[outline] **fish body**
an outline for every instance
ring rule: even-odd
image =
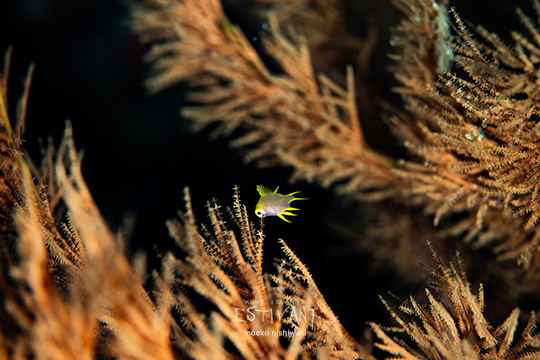
[[[273,191],[270,188],[260,185],[255,186],[261,197],[256,206],[255,212],[258,217],[273,216],[277,216],[283,220],[290,223],[283,215],[296,216],[298,215],[290,212],[292,210],[300,210],[297,208],[290,207],[290,203],[295,200],[306,200],[309,198],[301,198],[294,195],[301,193],[299,191],[284,195],[277,193],[279,186]]]

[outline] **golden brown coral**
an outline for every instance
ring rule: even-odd
[[[196,130],[217,123],[214,135],[228,135],[238,128],[240,136],[230,142],[233,147],[247,147],[244,158],[261,166],[280,165],[293,167],[292,181],[303,180],[316,181],[326,188],[334,186],[338,193],[362,200],[394,199],[410,206],[419,207],[433,218],[434,225],[439,225],[441,219],[453,215],[450,226],[443,229],[444,234],[458,235],[478,246],[489,244],[500,254],[499,259],[514,260],[533,277],[537,268],[538,233],[534,226],[540,215],[537,203],[539,185],[537,171],[538,146],[536,72],[539,47],[522,35],[514,32],[515,48],[508,47],[495,35],[480,27],[475,30],[485,42],[475,39],[455,12],[449,17],[447,1],[401,0],[393,2],[407,15],[393,33],[391,43],[396,49],[391,70],[401,84],[394,89],[403,98],[406,111],[393,111],[388,117],[392,132],[409,151],[407,158],[399,161],[379,154],[368,145],[359,122],[352,67],[348,67],[344,89],[324,75],[314,76],[307,39],[293,34],[283,35],[274,13],[269,13],[269,31],[263,35],[263,48],[278,64],[283,73],[272,74],[238,28],[230,24],[217,1],[204,1],[200,7],[189,1],[157,1],[139,4],[133,8],[133,26],[145,42],[158,37],[165,41],[153,45],[147,59],[153,63],[154,74],[146,81],[151,92],[185,80],[193,89],[188,98],[202,106],[182,108],[182,114],[191,120]],[[534,39],[539,37],[535,23],[520,11],[520,17]]]
[[[395,327],[385,327],[372,323],[372,328],[382,342],[375,345],[381,349],[401,359],[479,359],[525,359],[538,358],[539,335],[535,332],[536,322],[535,312],[531,312],[529,320],[519,340],[514,344],[520,310],[516,307],[503,323],[496,328],[492,327],[483,315],[485,305],[483,288],[481,284],[476,295],[471,292],[471,285],[467,279],[459,255],[456,256],[457,263],[447,263],[436,255],[432,247],[432,253],[437,263],[437,268],[430,270],[429,282],[431,290],[425,289],[428,303],[425,307],[412,297],[408,301],[403,301],[399,308],[410,320],[405,319],[394,311],[386,301],[381,300],[399,325]],[[391,338],[388,333],[404,333],[413,340],[413,345],[407,345],[401,338]]]

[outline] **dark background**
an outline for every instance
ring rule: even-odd
[[[0,4],[0,53],[13,46],[12,67],[9,84],[10,112],[13,117],[16,102],[22,93],[22,81],[31,62],[36,64],[30,95],[24,140],[34,162],[40,162],[40,142],[51,136],[56,144],[60,142],[67,118],[72,122],[77,148],[84,150],[83,173],[96,202],[113,231],[120,226],[126,214],[136,215],[136,223],[127,251],[130,256],[137,251],[146,251],[150,260],[156,256],[154,252],[174,248],[165,226],[165,220],[174,217],[178,209],[184,209],[183,188],[189,186],[198,223],[207,222],[205,203],[216,197],[222,206],[232,205],[233,185],[239,185],[243,202],[252,213],[259,197],[254,186],[259,184],[274,188],[279,185],[281,192],[301,191],[311,200],[297,203],[301,210],[291,225],[275,217],[265,220],[265,267],[272,272],[271,259],[280,255],[277,238],[283,238],[310,269],[321,291],[352,335],[359,338],[366,320],[387,322],[384,309],[376,296],[386,292],[399,274],[369,268],[369,255],[359,253],[335,234],[326,223],[332,214],[346,214],[351,205],[348,199],[335,197],[334,193],[306,183],[288,184],[290,169],[259,169],[244,163],[238,154],[226,147],[226,140],[207,141],[207,132],[193,135],[177,113],[183,102],[184,88],[177,86],[150,97],[141,86],[148,69],[141,59],[149,47],[140,44],[127,26],[128,8],[119,1],[65,0],[2,0]],[[461,16],[507,37],[511,29],[521,29],[511,1],[469,1],[461,0],[452,2]],[[388,29],[397,23],[399,15],[387,1],[370,1],[356,3],[355,8],[365,9],[363,16],[375,18],[380,32],[378,47],[374,57],[374,68],[382,72],[387,65]],[[226,8],[232,20],[241,19],[233,2],[228,1]],[[515,2],[532,15],[531,5],[523,0]],[[368,319],[358,307],[372,307],[377,310],[368,312]],[[380,88],[388,90],[392,84],[380,84]]]

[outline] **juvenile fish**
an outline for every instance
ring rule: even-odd
[[[260,185],[255,186],[261,197],[256,206],[255,212],[258,217],[273,216],[277,216],[288,223],[292,222],[288,220],[282,215],[297,216],[297,214],[289,212],[292,210],[301,210],[289,206],[292,201],[297,200],[308,200],[308,198],[302,198],[294,195],[301,193],[299,191],[284,195],[277,193],[279,186],[273,191],[270,188]]]

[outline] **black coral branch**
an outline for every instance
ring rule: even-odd
[[[240,203],[239,190],[235,187],[233,208],[228,210],[240,233],[240,237],[228,228],[217,203],[207,204],[212,231],[203,226],[200,234],[193,217],[189,193],[186,189],[186,213],[180,213],[180,220],[168,221],[170,232],[186,255],[184,261],[169,255],[164,259],[163,273],[154,275],[159,286],[156,292],[158,307],[165,313],[173,309],[182,320],[179,324],[173,315],[169,320],[174,331],[173,344],[182,352],[199,357],[206,353],[227,357],[231,355],[225,340],[232,343],[243,358],[291,358],[311,356],[344,358],[371,357],[345,331],[322,297],[306,268],[287,246],[282,242],[285,253],[289,260],[278,261],[278,276],[264,277],[262,270],[262,246],[264,238],[262,228],[255,230],[254,224],[249,222],[245,206]],[[201,302],[196,302],[187,296],[201,295],[210,304],[205,317]],[[288,346],[284,346],[280,338],[289,338]],[[243,252],[240,247],[241,238]]]
[[[534,226],[540,217],[539,196],[537,102],[538,33],[537,25],[520,10],[519,15],[531,38],[513,32],[515,47],[508,46],[496,35],[480,27],[469,30],[455,12],[448,14],[448,1],[402,0],[393,2],[406,16],[394,30],[391,43],[398,51],[390,56],[395,62],[391,69],[400,85],[393,89],[403,97],[405,112],[395,111],[388,117],[392,131],[409,151],[407,158],[399,161],[380,155],[369,147],[361,127],[352,67],[347,67],[344,87],[324,75],[315,76],[306,38],[291,31],[283,33],[273,12],[268,12],[269,28],[262,36],[262,47],[278,65],[282,73],[271,72],[239,29],[227,20],[219,2],[207,0],[196,4],[190,1],[151,2],[134,7],[132,18],[134,28],[145,42],[158,36],[165,41],[153,45],[147,59],[153,63],[154,74],[146,81],[151,92],[178,82],[187,82],[192,89],[187,97],[201,106],[183,107],[182,114],[191,120],[196,131],[211,124],[216,127],[214,135],[229,135],[236,130],[239,135],[230,145],[247,148],[243,159],[262,165],[284,165],[293,167],[291,181],[300,180],[316,181],[326,188],[335,185],[338,192],[362,200],[396,199],[408,205],[419,206],[439,225],[442,218],[455,215],[452,226],[443,230],[443,235],[459,235],[478,246],[491,245],[499,255],[499,260],[513,259],[534,278],[538,267],[538,229]],[[318,35],[303,25],[308,34]],[[459,69],[460,74],[451,73],[452,69]]]
[[[424,74],[435,68],[437,56],[432,47],[432,56],[419,57],[410,50],[416,48],[421,55],[429,52],[425,44],[404,34],[407,28],[424,26],[411,16],[397,31],[402,54],[396,57],[397,63],[395,70],[403,86],[396,89],[402,96],[414,120],[405,117],[395,121],[397,129],[412,128],[416,131],[395,131],[403,137],[407,148],[420,159],[407,161],[398,173],[411,183],[409,195],[414,203],[422,204],[427,212],[433,214],[436,225],[442,217],[452,213],[467,212],[471,214],[447,232],[454,234],[465,233],[465,241],[475,240],[478,247],[492,242],[497,244],[496,251],[501,253],[500,259],[515,259],[527,269],[537,268],[538,260],[534,254],[538,246],[538,231],[534,226],[540,215],[537,204],[538,190],[538,147],[537,120],[538,116],[536,76],[538,45],[517,33],[512,34],[515,40],[514,49],[506,45],[497,36],[481,27],[474,29],[480,39],[475,38],[454,11],[454,35],[441,33],[437,44],[454,54],[450,60],[467,75],[457,75],[449,72],[450,62],[440,73],[439,79],[433,76],[429,80]],[[520,11],[520,16],[534,41],[538,36],[538,32],[532,21]],[[426,24],[437,25],[433,19]]]
[[[535,313],[531,312],[530,319],[519,340],[514,343],[520,310],[515,308],[503,323],[496,328],[492,327],[483,315],[484,305],[484,292],[481,284],[476,295],[472,293],[470,284],[467,279],[459,255],[456,263],[446,263],[431,250],[437,263],[437,268],[430,271],[430,289],[425,289],[428,303],[424,306],[411,296],[408,301],[403,301],[399,308],[405,316],[399,314],[381,297],[384,304],[398,324],[397,327],[385,328],[372,322],[372,327],[382,343],[376,344],[379,348],[402,359],[453,359],[457,358],[476,359],[480,356],[487,359],[521,359],[536,358],[538,354],[537,349],[540,339],[534,331],[536,320]],[[406,345],[402,338],[389,337],[389,333],[401,333],[406,335],[414,342],[413,346]]]
[[[326,187],[340,183],[339,191],[361,195],[366,192],[378,198],[386,191],[397,177],[390,172],[388,163],[365,144],[356,106],[354,79],[352,67],[348,67],[345,88],[338,85],[325,75],[315,76],[311,63],[311,57],[304,37],[292,35],[288,37],[282,33],[275,14],[269,13],[269,30],[262,38],[265,49],[281,68],[282,74],[274,74],[269,71],[238,27],[233,27],[224,15],[218,2],[212,1],[196,2],[182,1],[165,8],[148,5],[136,6],[133,13],[133,26],[144,40],[151,40],[150,35],[157,30],[168,41],[154,45],[147,58],[152,61],[155,73],[148,81],[149,90],[158,90],[176,81],[187,81],[194,90],[189,95],[189,99],[205,106],[183,108],[182,114],[192,120],[196,131],[211,124],[218,124],[213,135],[229,135],[234,129],[242,128],[241,136],[230,142],[233,147],[247,147],[246,161],[255,161],[262,166],[279,164],[292,166],[295,170],[291,180],[301,179],[316,180]],[[193,26],[193,17],[199,20]]]

